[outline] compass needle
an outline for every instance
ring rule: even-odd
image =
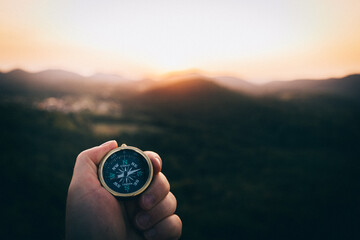
[[[128,173],[128,175],[130,175],[140,170],[141,169],[135,169],[137,170],[132,170],[131,172],[131,169]]]

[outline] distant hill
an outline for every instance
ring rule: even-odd
[[[223,76],[211,78],[203,78],[216,83],[222,86],[236,91],[245,94],[253,96],[274,97],[284,99],[290,99],[307,97],[319,95],[325,95],[350,99],[360,101],[360,74],[352,74],[354,75],[349,75],[342,78],[334,78],[319,80],[304,80],[282,81],[275,81],[264,84],[253,84],[238,78],[229,76]],[[187,81],[186,77],[183,81]]]
[[[227,76],[220,76],[214,78],[215,82],[216,82],[221,85],[241,92],[253,94],[258,94],[260,89],[259,85],[253,84],[244,80],[235,77]]]
[[[187,104],[194,104],[200,102],[207,105],[216,104],[220,101],[230,101],[238,99],[241,95],[237,92],[233,90],[221,86],[208,78],[196,77],[197,78],[188,79],[163,86],[153,88],[137,96],[137,98],[145,101],[156,102],[162,102],[165,104],[172,104],[177,103],[178,105]]]
[[[334,78],[322,80],[308,80],[280,81],[271,82],[260,86],[260,92],[265,95],[281,95],[288,94],[294,96],[298,94],[325,94],[355,99],[360,101],[360,74],[355,74],[340,78]]]
[[[168,84],[160,87],[151,89],[147,91],[142,95],[147,96],[154,97],[159,96],[157,97],[171,96],[176,98],[179,97],[183,98],[186,97],[192,97],[195,95],[205,95],[209,97],[214,97],[214,95],[227,93],[234,92],[221,86],[217,84],[209,78],[201,77],[197,77],[183,80],[172,84]]]
[[[201,79],[213,82],[223,87],[245,94],[255,96],[269,96],[284,99],[291,99],[301,97],[312,96],[320,94],[323,95],[330,95],[338,97],[343,97],[358,100],[360,100],[360,74],[355,74],[340,78],[334,78],[319,80],[309,80],[311,79],[303,80],[281,81],[275,81],[264,84],[254,84],[236,77],[228,76],[206,77],[206,76],[196,72],[192,73],[185,72],[184,74],[178,73],[173,75],[169,75],[162,79],[169,84],[196,79]]]
[[[230,76],[221,76],[209,77],[204,73],[200,71],[195,69],[196,70],[183,71],[170,73],[163,75],[160,79],[158,86],[164,85],[160,82],[168,84],[195,79],[206,79],[210,81],[214,82],[224,87],[241,92],[253,94],[257,93],[259,89],[257,85],[236,77]]]
[[[90,80],[97,81],[98,81],[114,83],[117,83],[124,82],[122,83],[129,82],[129,79],[127,79],[121,76],[113,74],[109,74],[97,73],[87,78]]]
[[[255,111],[259,106],[255,99],[246,95],[222,86],[207,78],[194,77],[196,78],[189,79],[159,87],[154,88],[137,95],[126,100],[124,107],[128,113],[135,112],[133,113],[146,112],[160,119],[164,116],[164,119],[172,119],[178,121],[196,119],[201,121],[212,122],[220,119],[235,120],[242,115],[234,116],[234,111],[246,113],[250,107]]]
[[[0,73],[0,92],[3,94],[16,94],[38,96],[51,96],[65,94],[89,94],[104,97],[112,96],[113,97],[123,97],[135,91],[140,87],[141,83],[140,81],[134,81],[126,79],[120,76],[115,75],[97,74],[89,77],[85,77],[71,72],[55,69],[32,73],[20,69],[16,69],[6,73]]]
[[[253,84],[238,78],[229,76],[207,77],[199,73],[186,72],[167,75],[157,81],[150,79],[146,79],[139,81],[133,81],[117,75],[111,75],[99,73],[89,77],[85,77],[71,72],[55,69],[32,73],[20,69],[16,69],[6,73],[0,73],[0,93],[5,94],[16,94],[37,96],[67,94],[89,94],[102,97],[125,98],[141,92],[144,100],[151,95],[151,100],[169,98],[174,99],[177,97],[183,101],[190,101],[195,97],[199,99],[201,95],[209,102],[221,98],[228,101],[238,95],[244,95],[274,97],[282,99],[290,99],[307,97],[317,95],[328,95],[360,101],[360,74],[349,75],[343,78],[334,78],[322,80],[305,80],[283,81],[276,81],[261,85]]]

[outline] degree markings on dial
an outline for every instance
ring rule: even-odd
[[[114,177],[115,179],[115,174],[114,173],[110,173],[109,178],[110,176],[111,181]]]
[[[147,170],[144,167],[144,160],[140,155],[129,150],[125,150],[110,157],[104,169],[108,173],[104,176],[106,176],[105,181],[112,185],[109,187],[118,192],[129,193],[137,190],[141,184],[145,181],[142,176],[147,174]]]

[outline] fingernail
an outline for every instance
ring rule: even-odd
[[[145,238],[149,240],[154,239],[157,233],[155,229],[153,229],[155,228],[151,229],[145,232],[144,234]]]
[[[140,213],[140,215],[139,213],[136,219],[136,222],[138,226],[139,227],[143,229],[146,229],[148,227],[150,219],[150,216],[148,214],[144,213]]]
[[[117,144],[115,140],[111,140],[109,141],[108,141],[100,145],[101,146],[107,146],[113,143],[114,142]]]
[[[155,202],[155,199],[153,195],[151,194],[145,194],[143,197],[143,205],[147,210],[152,208]]]

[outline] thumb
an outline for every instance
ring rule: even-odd
[[[99,146],[88,149],[80,153],[77,158],[75,164],[73,177],[77,176],[82,175],[86,172],[88,173],[90,172],[96,174],[97,170],[97,166],[103,157],[111,150],[117,147],[118,145],[116,141],[115,140],[111,140]]]
[[[115,140],[111,140],[111,141],[106,142],[99,146],[86,150],[79,154],[79,155],[76,162],[84,160],[83,159],[92,161],[95,165],[98,165],[101,160],[105,155],[107,153],[111,150],[117,147],[117,143]]]

